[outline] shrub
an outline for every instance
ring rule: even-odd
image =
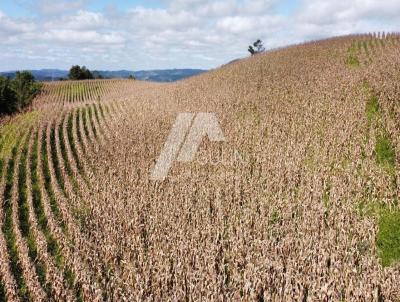
[[[259,39],[253,43],[254,44],[249,46],[248,50],[252,56],[256,54],[261,53],[265,51],[265,49],[263,45],[263,42]]]
[[[7,78],[0,77],[0,114],[10,114],[20,111],[31,104],[35,96],[40,92],[41,88],[41,84],[36,82],[32,74],[26,70],[22,72],[17,72],[15,79],[11,80]]]
[[[11,83],[16,95],[18,107],[21,109],[31,104],[31,103],[35,96],[39,93],[41,88],[41,84],[35,82],[33,75],[30,72],[25,71],[21,72],[17,72],[16,77]]]
[[[17,106],[17,102],[16,95],[14,91],[11,87],[11,82],[8,78],[0,77],[0,113],[7,114],[17,111],[18,107]]]
[[[80,65],[76,65],[71,67],[70,71],[68,76],[70,80],[79,80],[94,79],[94,77],[91,71],[84,66],[82,67],[78,66]]]

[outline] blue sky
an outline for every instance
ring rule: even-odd
[[[126,1],[120,0],[116,1],[102,0],[97,0],[93,1],[84,1],[87,3],[84,6],[86,9],[97,12],[101,12],[108,7],[112,6],[116,6],[120,9],[123,10],[138,6],[158,8],[162,8],[164,5],[159,1],[152,0],[148,1],[130,0]],[[36,15],[34,10],[32,10],[31,6],[34,1],[14,0],[2,0],[0,3],[0,9],[4,12],[10,16],[17,17],[32,17]]]
[[[129,0],[125,1],[121,0],[115,1],[103,0],[99,0],[93,1],[86,1],[87,4],[85,6],[88,10],[96,12],[101,12],[105,10],[110,7],[115,7],[121,10],[125,10],[139,6],[149,8],[166,8],[166,2],[159,1],[155,0],[150,0],[146,1],[142,0]],[[21,0],[3,0],[0,4],[0,9],[8,15],[14,17],[35,17],[35,11],[30,7],[32,2]],[[300,0],[284,0],[286,1],[281,1],[275,9],[276,12],[285,15],[289,15],[293,13],[297,9],[300,4]],[[243,2],[242,0],[237,2]]]
[[[213,68],[237,58],[247,56],[247,46],[258,38],[262,39],[267,49],[279,47],[311,40],[346,34],[383,31],[387,32],[400,31],[400,0],[350,0],[345,2],[334,0],[156,0],[145,1],[139,0],[122,1],[96,0],[0,0],[0,70],[48,68],[58,68],[67,69],[73,64],[85,65],[92,69],[152,69],[175,68]]]

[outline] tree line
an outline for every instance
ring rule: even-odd
[[[103,79],[104,77],[97,71],[91,71],[87,68],[84,66],[75,65],[73,66],[72,66],[69,72],[68,77],[69,80],[82,80],[99,79]],[[135,79],[133,75],[131,75],[127,78],[131,79]]]
[[[10,114],[22,111],[23,109],[31,104],[35,96],[40,92],[42,85],[41,83],[35,81],[34,77],[31,72],[25,71],[20,72],[16,72],[16,75],[14,79],[12,79],[0,76],[0,114]]]

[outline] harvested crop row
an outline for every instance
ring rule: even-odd
[[[60,225],[63,230],[66,228],[65,224],[63,220],[62,216],[54,191],[54,186],[52,180],[52,175],[50,167],[50,161],[47,141],[48,143],[47,132],[47,127],[44,127],[43,132],[41,136],[41,154],[42,172],[44,183],[44,187],[48,197],[50,203],[50,207],[53,214],[56,220]]]
[[[30,269],[29,261],[27,258],[27,248],[21,237],[17,215],[17,206],[15,202],[15,175],[18,174],[18,168],[17,163],[19,156],[19,143],[17,143],[12,150],[12,155],[8,163],[7,167],[5,188],[3,193],[4,201],[4,220],[2,230],[4,234],[10,262],[11,271],[16,281],[18,289],[18,296],[23,301],[28,301],[32,299],[44,299],[44,294],[41,290]]]
[[[58,138],[57,144],[60,148],[61,157],[64,174],[72,188],[73,193],[76,194],[78,193],[79,187],[78,183],[71,165],[65,141],[64,132],[64,123],[68,115],[64,115],[59,122],[57,134]]]
[[[46,278],[52,286],[52,295],[57,299],[63,299],[67,298],[71,299],[72,295],[64,285],[64,277],[61,269],[61,257],[58,246],[48,227],[48,223],[42,201],[42,192],[40,188],[42,185],[39,180],[39,169],[38,165],[39,161],[39,132],[37,132],[34,137],[31,149],[30,158],[30,171],[29,175],[31,182],[28,186],[31,192],[29,205],[30,209],[30,213],[35,213],[32,216],[32,220],[34,236],[38,239],[39,252],[42,256],[42,258],[46,265]]]
[[[50,296],[60,300],[242,300],[276,301],[297,300],[338,300],[361,301],[398,300],[399,257],[396,253],[396,225],[398,218],[400,133],[399,128],[399,35],[381,34],[342,37],[285,48],[236,62],[193,78],[169,85],[125,80],[106,80],[45,84],[45,93],[35,101],[35,108],[45,115],[33,136],[27,155],[24,143],[17,153],[13,187],[29,193],[18,202],[22,206],[29,205],[29,230],[33,233],[40,261],[46,265],[46,282],[51,282]],[[188,163],[174,162],[164,182],[150,180],[149,174],[162,149],[178,114],[184,112],[210,112],[215,114],[226,138],[226,142],[214,142],[204,139],[193,161]],[[7,295],[11,298],[13,291],[7,280],[18,280],[2,266],[0,270]],[[4,246],[0,255],[9,266],[8,249]],[[22,227],[27,215],[12,220]],[[29,161],[30,173],[24,178],[25,161]],[[33,265],[30,275],[40,275]],[[32,190],[32,206],[28,199]],[[46,289],[39,281],[37,287]],[[8,156],[4,164],[9,168]]]
[[[29,143],[30,141],[28,137],[23,147],[21,152],[18,173],[18,212],[19,224],[22,237],[26,240],[27,245],[28,249],[28,255],[35,268],[36,274],[41,285],[47,296],[50,297],[51,290],[50,286],[46,282],[46,264],[38,258],[38,250],[36,242],[37,239],[32,231],[31,222],[29,211],[28,198],[27,173],[27,162]]]
[[[72,253],[70,249],[71,243],[72,241],[76,246],[80,235],[76,232],[75,222],[71,216],[72,212],[70,206],[65,204],[64,195],[57,186],[53,186],[52,189],[53,199],[54,205],[47,194],[41,194],[43,199],[43,211],[48,220],[46,220],[47,232],[51,235],[50,240],[54,243],[50,246],[55,247],[50,252],[55,259],[56,266],[64,271],[64,277],[67,282],[69,287],[74,290],[79,301],[82,297],[94,297],[90,288],[87,278],[82,276],[87,276],[89,272],[86,270],[78,269],[77,266],[82,267],[82,260],[77,263],[75,259],[81,259],[81,256]],[[54,182],[56,177],[53,172],[50,160],[45,161],[45,156],[38,164],[43,165],[48,164],[50,184]],[[54,220],[53,211],[51,208],[56,205],[62,218],[61,221]],[[49,143],[45,146],[42,146],[42,151],[46,148],[48,154]],[[43,138],[46,134],[45,128],[43,131]],[[62,244],[58,244],[57,242],[62,242]]]
[[[85,160],[82,153],[78,149],[76,142],[74,127],[74,114],[76,114],[76,110],[69,113],[68,118],[66,118],[66,125],[65,123],[66,131],[66,137],[68,152],[71,156],[76,175],[84,180],[88,185],[88,181],[85,172],[84,164]]]

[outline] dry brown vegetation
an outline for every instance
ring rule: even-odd
[[[124,80],[102,80],[45,84],[42,95],[34,101],[34,112],[7,122],[0,130],[1,207],[0,212],[0,301],[240,301],[400,301],[399,227],[400,81],[400,36],[379,34],[342,37],[285,48],[237,62],[190,79],[172,84],[161,84]],[[166,181],[156,182],[149,180],[149,172],[160,152],[176,117],[180,112],[215,112],[229,141],[215,144],[205,140],[197,157],[208,158],[210,162],[175,163]],[[241,160],[233,161],[233,154],[240,154]]]

